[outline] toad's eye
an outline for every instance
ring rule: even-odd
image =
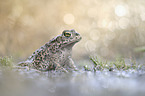
[[[64,36],[66,37],[70,37],[71,35],[71,33],[69,32],[64,32]]]

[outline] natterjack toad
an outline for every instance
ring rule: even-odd
[[[72,56],[72,48],[74,45],[76,43],[80,41],[82,37],[81,37],[79,33],[72,29],[73,30],[64,30],[61,35],[59,35],[54,38],[48,42],[43,46],[38,49],[25,61],[19,63],[19,65],[23,66],[27,66],[35,68],[38,70],[43,71],[56,70],[61,71],[68,72],[68,70],[75,70],[76,68],[76,66],[75,66],[71,56]]]

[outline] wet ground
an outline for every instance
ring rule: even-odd
[[[0,96],[144,96],[145,92],[145,72],[136,71],[134,72],[117,71],[113,72],[103,71],[104,72],[96,71],[98,72],[85,71],[81,71],[69,73],[65,73],[45,72],[39,72],[33,69],[28,71],[26,68],[22,69],[16,68],[12,70],[1,70],[0,73]]]

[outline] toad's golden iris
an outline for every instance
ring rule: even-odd
[[[64,35],[66,37],[70,37],[71,35],[71,33],[69,32],[65,32]]]

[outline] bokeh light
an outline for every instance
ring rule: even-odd
[[[125,29],[128,27],[129,23],[130,23],[128,18],[122,17],[121,19],[120,17],[119,24],[120,28]]]
[[[125,6],[121,5],[117,5],[115,8],[115,12],[117,16],[125,16],[127,12],[127,8],[126,10]]]
[[[90,33],[90,37],[91,39],[96,41],[99,40],[100,36],[100,32],[97,30],[92,30]]]
[[[144,13],[141,13],[141,16],[140,14],[142,21],[145,21],[145,11]]]
[[[89,8],[88,11],[88,16],[91,17],[97,17],[97,8]]]
[[[90,40],[88,40],[85,45],[85,47],[88,52],[92,52],[96,50],[96,43],[94,41]]]
[[[64,22],[67,24],[73,24],[75,19],[73,15],[69,13],[67,14],[65,14],[63,20],[64,18]]]

